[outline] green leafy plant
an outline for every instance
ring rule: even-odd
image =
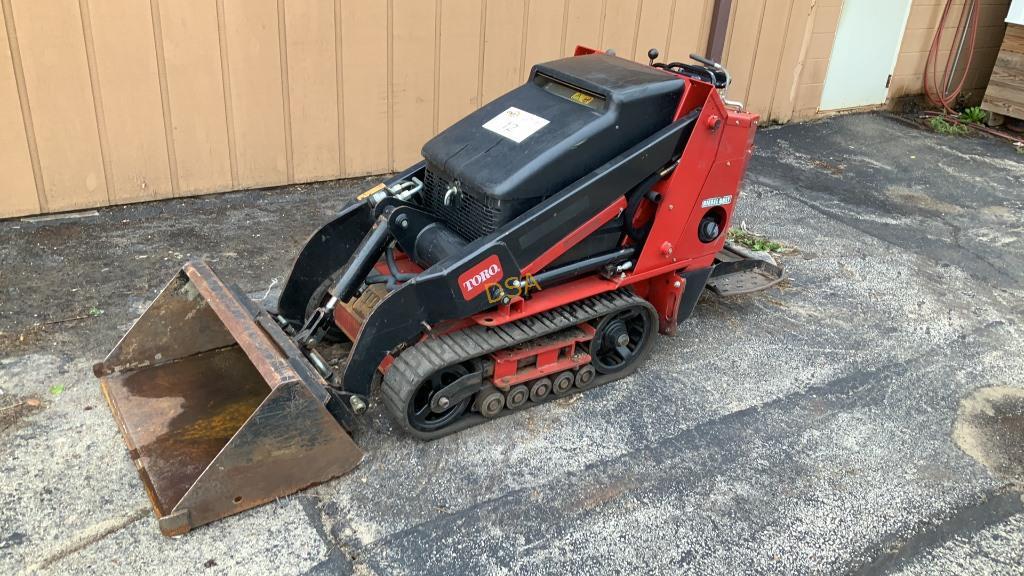
[[[88,315],[93,317],[97,317],[104,314],[104,310],[98,308],[94,306],[93,306],[88,310]]]
[[[935,116],[928,122],[933,131],[945,135],[965,135],[968,131],[967,126],[959,123],[952,123],[940,116]]]
[[[754,251],[771,252],[778,253],[784,251],[784,246],[779,243],[738,228],[733,228],[729,230],[728,237],[731,241],[746,247]]]
[[[967,108],[961,112],[960,117],[959,117],[962,122],[980,124],[984,122],[987,117],[987,113],[979,107],[976,106]]]
[[[65,389],[63,385],[53,385],[49,390],[52,395],[57,396],[58,396],[63,393]]]

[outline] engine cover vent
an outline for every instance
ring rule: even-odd
[[[477,192],[461,184],[457,186],[458,193],[450,195],[449,204],[445,205],[445,198],[454,181],[431,165],[426,167],[422,197],[425,209],[443,222],[451,229],[468,241],[472,241],[492,233],[517,215],[515,209],[518,203],[502,202],[488,202],[488,198],[481,198]]]

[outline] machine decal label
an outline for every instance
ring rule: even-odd
[[[570,97],[570,101],[571,100],[584,105],[589,105],[594,99],[594,97],[584,93],[580,92],[576,92]]]
[[[501,280],[503,273],[499,257],[495,254],[482,261],[481,263],[466,271],[458,278],[460,289],[465,300],[469,301],[483,293],[487,286]]]
[[[548,120],[514,107],[509,108],[481,126],[486,129],[509,139],[517,143],[521,142],[548,124]]]
[[[733,198],[732,195],[725,195],[727,196],[716,197],[705,199],[702,203],[702,208],[709,208],[711,207],[727,205],[731,203]]]

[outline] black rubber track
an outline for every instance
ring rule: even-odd
[[[407,404],[422,381],[442,367],[466,361],[550,334],[629,308],[640,307],[648,313],[651,325],[657,327],[657,314],[650,304],[630,291],[624,289],[595,296],[520,320],[496,327],[475,326],[421,342],[401,352],[383,379],[381,390],[385,405],[393,421],[410,435],[425,440],[436,439],[490,420],[478,414],[467,411],[464,417],[442,430],[426,432],[414,428],[407,419]],[[644,361],[655,339],[651,337],[631,367],[619,373],[599,376],[592,388],[630,375]],[[530,401],[516,411],[540,404]],[[540,403],[559,398],[552,393]],[[512,412],[506,408],[499,417]],[[573,393],[581,392],[578,388],[573,388]]]

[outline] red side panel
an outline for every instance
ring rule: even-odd
[[[579,345],[592,339],[595,332],[594,328],[588,324],[580,324],[581,334],[541,339],[524,346],[504,349],[491,354],[494,364],[493,380],[496,387],[506,389],[517,384],[527,382],[563,371],[577,368],[590,362],[592,357],[586,352],[586,348]]]
[[[574,52],[574,56],[580,56],[590,54],[602,54],[607,53],[603,50],[595,49],[580,45],[577,45]]]
[[[727,109],[716,91],[708,90],[702,111],[678,167],[671,176],[655,188],[664,196],[658,208],[650,236],[636,268],[637,274],[670,263],[679,263],[713,255],[721,249],[739,194],[739,186],[751,154],[758,116]],[[722,215],[721,234],[713,243],[703,243],[698,239],[697,228],[702,218],[712,209]]]

